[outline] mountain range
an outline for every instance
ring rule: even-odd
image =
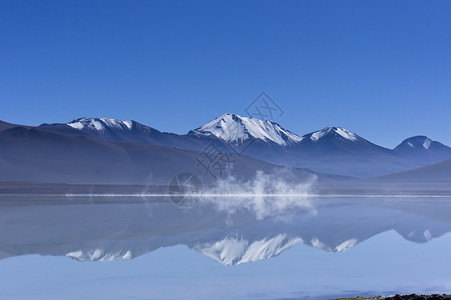
[[[408,171],[451,159],[451,148],[424,136],[417,136],[406,139],[393,149],[381,147],[346,129],[339,127],[329,127],[300,136],[274,122],[231,114],[225,114],[183,135],[164,132],[131,120],[123,121],[107,118],[80,118],[67,123],[42,124],[36,127],[0,122],[0,177],[0,181],[87,183],[162,184],[180,172],[208,175],[211,170],[202,169],[200,159],[211,159],[211,155],[232,162],[223,173],[248,179],[257,169],[270,173],[271,169],[288,167],[302,178],[313,175],[318,176],[324,180],[345,180],[350,177],[366,178]]]

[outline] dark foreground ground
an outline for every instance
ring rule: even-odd
[[[370,297],[366,297],[348,298],[334,299],[337,300],[446,300],[450,299],[451,300],[451,295],[444,295],[446,294],[441,295],[437,294],[429,295],[420,295],[412,294],[410,295],[396,295],[392,297],[390,297],[384,298],[380,296]]]
[[[430,295],[420,295],[413,294],[409,295],[405,295],[401,296],[402,295],[396,295],[392,297],[386,298],[384,299],[391,300],[434,300],[451,299],[451,295],[440,295],[436,294]]]

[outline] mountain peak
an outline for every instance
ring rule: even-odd
[[[321,130],[305,135],[304,138],[308,138],[313,141],[316,142],[328,136],[332,136],[344,139],[350,141],[355,142],[362,138],[359,137],[359,136],[352,132],[348,130],[341,127],[329,126],[327,126]]]
[[[423,149],[429,150],[433,142],[431,139],[426,136],[419,135],[421,136],[417,136],[411,137],[403,141],[402,144],[406,144],[409,147],[415,149]]]
[[[410,158],[421,159],[422,161],[431,163],[445,160],[451,158],[451,148],[439,142],[433,140],[423,135],[415,136],[406,139],[399,145],[394,149],[395,152]]]
[[[295,143],[300,142],[303,138],[283,128],[277,123],[269,121],[264,121],[250,117],[244,117],[234,114],[227,113],[217,118],[192,131],[195,134],[209,136],[215,136],[227,142],[242,143],[249,139],[259,139],[268,142],[272,142],[284,146]]]
[[[108,118],[88,118],[84,117],[72,121],[66,124],[75,129],[84,130],[82,129],[87,129],[99,131],[105,131],[106,128],[126,129],[130,130],[132,128],[134,121],[129,120],[127,121],[121,121],[116,119]]]

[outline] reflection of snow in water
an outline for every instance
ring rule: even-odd
[[[227,237],[224,239],[211,244],[208,243],[195,245],[193,248],[199,251],[210,258],[225,265],[235,265],[248,262],[254,262],[259,260],[266,259],[276,256],[295,245],[303,242],[302,238],[296,237],[289,237],[285,234],[280,234],[271,238],[266,238],[250,242],[241,237]]]

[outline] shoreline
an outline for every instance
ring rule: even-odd
[[[340,298],[332,299],[333,300],[449,300],[451,299],[451,295],[445,294],[418,295],[416,294],[403,295],[395,294],[397,295],[386,297],[381,296],[365,297],[344,298]]]

